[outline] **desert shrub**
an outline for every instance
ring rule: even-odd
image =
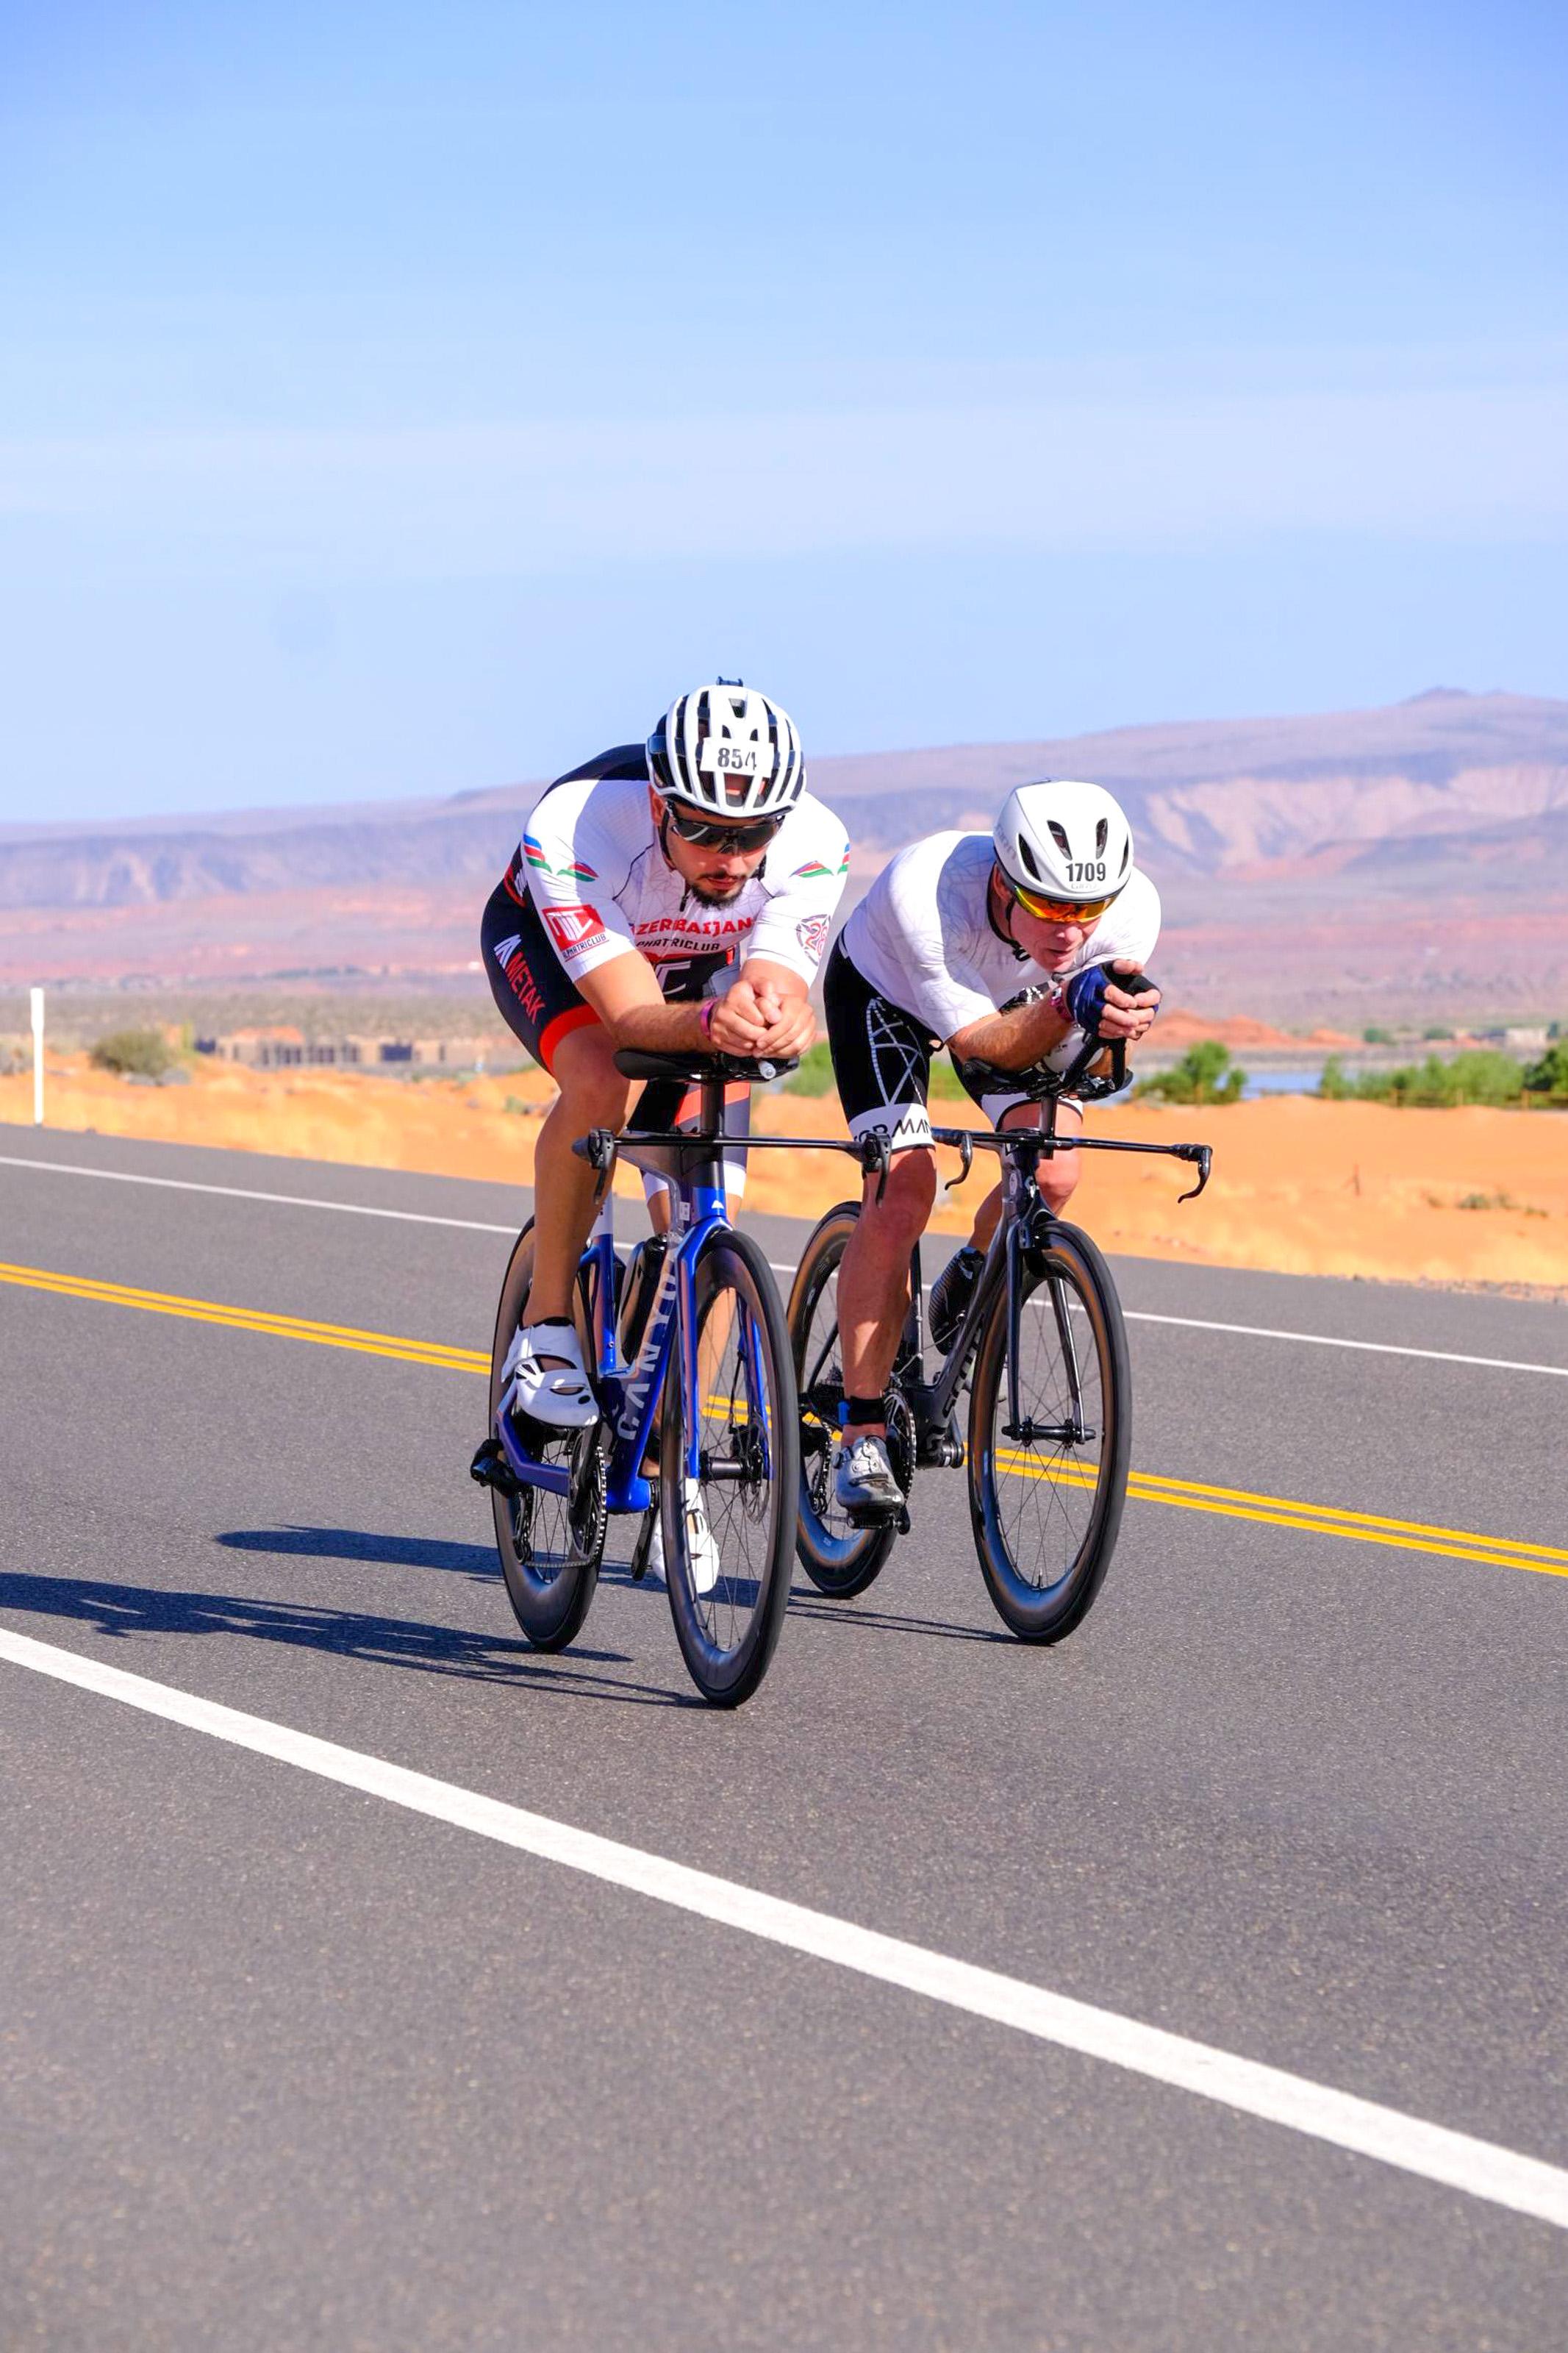
[[[92,1065],[122,1075],[132,1075],[158,1079],[174,1067],[175,1057],[162,1031],[150,1029],[128,1029],[109,1034],[95,1042],[89,1053]]]
[[[1217,1039],[1205,1039],[1190,1048],[1176,1066],[1140,1082],[1135,1091],[1137,1097],[1154,1097],[1174,1103],[1215,1106],[1236,1103],[1242,1098],[1247,1076],[1239,1067],[1232,1067],[1230,1050]]]
[[[818,1040],[806,1049],[800,1060],[799,1068],[783,1082],[784,1092],[817,1097],[832,1092],[835,1085],[829,1048],[826,1040]]]
[[[1524,1071],[1522,1084],[1527,1092],[1544,1097],[1552,1103],[1568,1103],[1568,1039],[1559,1037],[1551,1044],[1541,1059]]]
[[[1400,1107],[1455,1107],[1467,1104],[1507,1106],[1520,1103],[1524,1075],[1522,1067],[1514,1058],[1490,1049],[1471,1049],[1447,1060],[1431,1054],[1420,1064],[1405,1065],[1392,1071],[1367,1072],[1350,1079],[1339,1057],[1331,1057],[1325,1064],[1318,1092],[1326,1099],[1386,1102]]]
[[[1364,1028],[1363,1033],[1363,1042],[1372,1045],[1387,1045],[1395,1042],[1393,1031],[1384,1027],[1374,1025]]]

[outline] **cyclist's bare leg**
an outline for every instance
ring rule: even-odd
[[[1071,1152],[1040,1160],[1037,1171],[1038,1190],[1053,1214],[1060,1214],[1074,1189],[1079,1176],[1079,1154]],[[988,1250],[998,1221],[1004,1197],[1000,1184],[993,1188],[977,1208],[970,1240],[973,1247],[983,1252]],[[1041,1124],[1042,1107],[1026,1103],[1014,1106],[998,1124],[1004,1131]],[[1076,1135],[1082,1126],[1081,1113],[1075,1104],[1063,1101],[1058,1104],[1058,1133],[1064,1136]]]
[[[891,1373],[908,1307],[910,1253],[926,1227],[935,1198],[937,1161],[931,1149],[917,1147],[894,1155],[881,1201],[877,1201],[878,1177],[867,1176],[861,1213],[849,1238],[837,1273],[837,1310],[846,1396],[881,1397]],[[887,1435],[884,1419],[851,1424],[861,1434]]]
[[[598,1174],[572,1150],[573,1143],[596,1125],[618,1129],[625,1122],[630,1084],[614,1067],[614,1043],[609,1030],[595,1024],[570,1031],[556,1049],[552,1073],[561,1092],[541,1130],[535,1151],[534,1264],[526,1315],[529,1325],[550,1320],[571,1320],[575,1273],[594,1220]]]

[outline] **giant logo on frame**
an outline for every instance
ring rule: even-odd
[[[540,912],[556,949],[563,957],[579,955],[604,936],[604,927],[597,910],[589,903],[543,907]]]

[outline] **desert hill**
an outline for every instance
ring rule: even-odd
[[[1559,1012],[1568,1008],[1568,702],[1440,689],[1369,712],[1138,727],[1073,738],[816,758],[811,782],[850,826],[858,888],[894,849],[931,829],[988,820],[1012,784],[1039,775],[1086,774],[1119,793],[1167,905],[1161,963],[1188,1001],[1215,1011],[1341,1021],[1386,1013]],[[476,909],[510,852],[536,786],[523,783],[438,799],[142,820],[114,827],[44,824],[0,828],[0,985],[75,977],[185,979],[365,972],[459,976],[473,968]]]

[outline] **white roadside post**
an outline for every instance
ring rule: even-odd
[[[34,1102],[34,1124],[42,1124],[44,1117],[44,989],[40,987],[33,987],[30,991],[30,1004],[33,1047]]]

